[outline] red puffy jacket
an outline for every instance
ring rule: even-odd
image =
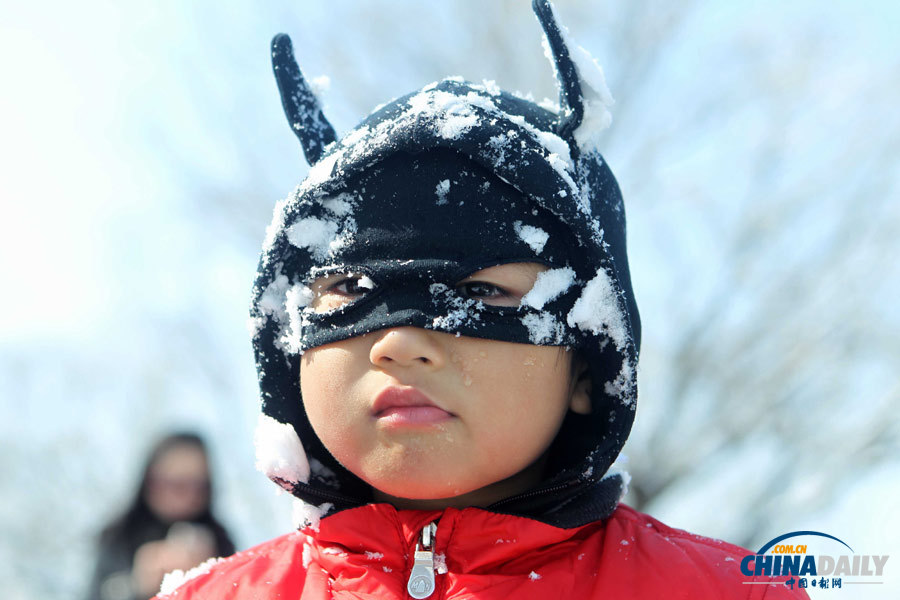
[[[570,529],[557,528],[534,520],[472,508],[437,511],[400,511],[387,504],[371,504],[337,513],[322,519],[317,532],[309,528],[288,534],[221,561],[162,598],[191,600],[262,599],[382,599],[423,597],[431,577],[434,587],[428,599],[463,598],[475,599],[628,598],[702,599],[743,598],[807,598],[802,590],[790,591],[777,579],[743,577],[739,569],[740,559],[750,552],[736,546],[669,527],[622,504],[609,519]],[[433,543],[421,538],[431,522],[437,522]],[[411,574],[424,576],[411,584],[412,590],[425,590],[413,597],[408,590]]]

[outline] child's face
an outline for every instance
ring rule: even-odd
[[[558,432],[567,410],[589,413],[589,378],[577,382],[571,375],[573,353],[559,347],[512,343],[461,336],[414,327],[395,327],[313,348],[301,356],[301,388],[308,419],[324,445],[344,466],[385,496],[412,500],[455,499],[440,505],[484,505],[524,490],[540,480],[543,455]],[[517,305],[546,266],[535,263],[510,263],[484,269],[459,282],[458,289],[466,295],[482,299],[486,304]],[[344,276],[327,276],[313,285],[316,303],[328,310],[364,293]],[[414,388],[435,406],[395,408],[378,395],[388,387]],[[397,503],[402,506],[427,508],[428,503]]]

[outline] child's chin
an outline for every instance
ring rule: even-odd
[[[449,500],[471,491],[464,487],[453,486],[446,483],[426,482],[411,486],[410,481],[400,481],[393,485],[389,482],[381,482],[374,487],[383,494],[397,500],[418,501],[434,501]]]

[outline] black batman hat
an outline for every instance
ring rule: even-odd
[[[450,77],[384,105],[339,140],[294,60],[289,37],[280,33],[272,42],[273,65],[285,112],[311,166],[308,176],[276,210],[263,247],[254,289],[251,320],[263,410],[257,441],[258,467],[303,501],[344,509],[369,501],[368,488],[332,458],[313,432],[304,412],[299,382],[299,356],[305,349],[376,329],[404,324],[440,329],[427,311],[370,310],[363,319],[309,315],[302,302],[311,275],[348,260],[362,236],[360,215],[375,208],[361,183],[377,169],[415,169],[424,156],[438,156],[434,173],[457,163],[456,172],[472,172],[479,183],[502,187],[511,207],[520,198],[523,205],[511,214],[540,219],[535,231],[552,231],[553,264],[574,273],[548,310],[514,315],[529,327],[530,343],[573,346],[589,360],[592,380],[592,414],[585,416],[569,414],[553,446],[547,479],[526,497],[503,500],[494,509],[524,515],[560,526],[574,526],[610,513],[619,498],[623,478],[608,472],[631,430],[637,394],[636,371],[640,341],[640,322],[630,280],[626,250],[624,206],[618,184],[596,147],[596,134],[609,122],[608,95],[599,68],[582,49],[570,43],[546,0],[534,0],[533,7],[543,28],[560,87],[560,107],[551,110],[487,84],[479,85]],[[462,334],[519,341],[514,332],[485,311],[456,330]],[[444,175],[434,175],[424,188],[440,192]],[[535,336],[535,322],[558,335]],[[440,196],[428,210],[448,210]],[[509,252],[517,252],[515,235],[509,234]],[[533,252],[542,260],[543,244]],[[375,278],[388,272],[372,271]]]

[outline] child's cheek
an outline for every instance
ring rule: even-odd
[[[459,375],[460,380],[465,387],[471,387],[473,382],[479,371],[479,367],[485,364],[479,365],[479,362],[487,358],[487,353],[483,350],[476,352],[470,352],[464,353],[454,350],[450,350],[450,356],[451,364],[455,366]]]

